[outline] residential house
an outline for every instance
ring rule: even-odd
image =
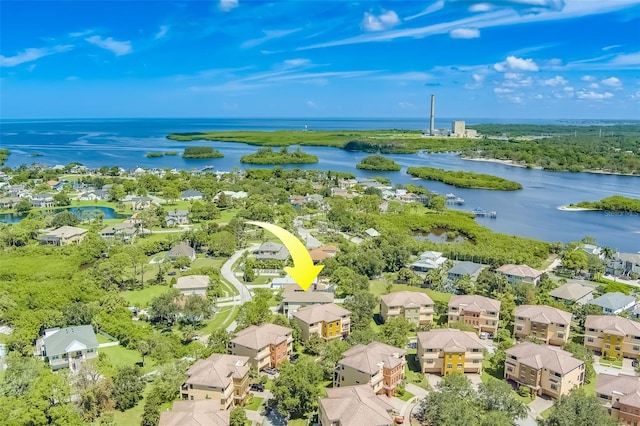
[[[601,247],[591,244],[583,244],[578,248],[581,250],[587,254],[587,255],[596,256],[601,259],[604,260],[605,257]]]
[[[303,207],[307,202],[305,197],[301,195],[291,195],[289,198],[289,202],[295,209],[299,209]]]
[[[237,200],[246,198],[248,197],[248,193],[244,191],[223,191],[219,192],[214,196],[213,201],[217,201],[222,195],[223,194],[224,196],[233,200]]]
[[[97,201],[106,200],[110,197],[109,196],[108,192],[104,190],[91,190],[93,191],[88,191],[81,194],[78,197],[79,200],[88,201]]]
[[[331,197],[338,197],[342,198],[351,199],[356,198],[354,197],[359,194],[351,192],[349,190],[340,188],[331,188]]]
[[[331,257],[335,257],[339,251],[339,248],[333,245],[323,245],[309,251],[309,253],[314,263],[315,264],[319,263]]]
[[[426,251],[420,255],[416,261],[409,265],[412,270],[420,272],[427,272],[432,269],[437,269],[447,261],[447,258],[443,257],[442,253],[433,251]]]
[[[196,257],[195,253],[195,249],[186,243],[185,242],[181,242],[169,250],[166,255],[166,258],[174,262],[178,257],[183,256],[188,257],[192,262]]]
[[[484,267],[482,264],[480,264],[468,261],[458,261],[447,273],[448,279],[455,281],[459,280],[468,275],[472,281],[475,281],[480,273]]]
[[[588,302],[588,304],[595,305],[601,307],[603,314],[616,315],[634,308],[636,304],[636,299],[632,296],[628,296],[620,292],[612,292],[610,293],[606,293],[599,297]]]
[[[303,291],[296,282],[291,276],[287,274],[286,276],[282,277],[277,277],[273,278],[270,285],[271,289],[276,290],[282,290],[286,287],[291,286],[291,287],[296,286],[299,290]],[[314,282],[318,280],[316,279]]]
[[[62,226],[43,235],[39,238],[40,244],[49,245],[62,246],[72,244],[79,244],[84,238],[89,231],[86,229],[70,226]]]
[[[52,195],[47,193],[41,193],[43,194],[38,194],[31,197],[31,203],[34,208],[47,208],[54,207],[55,203],[54,199]]]
[[[397,197],[398,201],[405,203],[411,203],[416,202],[426,206],[428,205],[430,200],[429,196],[423,194],[408,193],[404,194],[399,194]]]
[[[220,408],[225,410],[234,406],[243,405],[248,398],[249,370],[249,357],[223,354],[214,354],[206,359],[199,360],[188,369],[186,373],[187,377],[180,390],[182,398],[186,400],[205,400],[210,399],[218,402]]]
[[[376,395],[370,386],[366,385],[353,386],[330,388],[326,390],[328,396],[319,398],[319,407],[318,420],[320,426],[360,426],[364,425],[379,426],[391,426],[395,424],[391,416],[394,407],[387,401],[385,397]]]
[[[521,305],[516,308],[514,313],[515,329],[515,338],[520,339],[528,337],[534,337],[543,341],[547,344],[561,346],[568,342],[569,337],[572,314],[559,309],[544,305]]]
[[[106,227],[99,232],[102,238],[110,240],[118,240],[122,242],[133,242],[138,234],[139,228],[135,224],[128,222],[124,222],[115,225]]]
[[[312,305],[328,304],[334,302],[334,293],[322,291],[284,291],[282,294],[282,301],[280,305],[280,309],[283,314],[289,318],[293,318],[293,313],[305,306]]]
[[[584,346],[591,350],[606,357],[615,358],[627,358],[636,359],[640,358],[640,323],[634,321],[623,317],[606,315],[587,315],[585,322],[585,329]]]
[[[538,396],[547,395],[556,399],[568,394],[574,388],[584,384],[585,366],[583,361],[573,357],[571,353],[553,346],[541,345],[530,342],[523,342],[505,351],[505,368],[504,377],[516,383],[520,386],[526,386],[533,390]]]
[[[350,326],[351,322],[350,317],[351,312],[333,303],[318,305],[311,305],[303,307],[293,313],[293,318],[301,330],[302,340],[307,341],[313,333],[325,340],[329,340],[337,338],[346,338],[350,332]]]
[[[287,248],[283,245],[278,243],[270,242],[265,242],[258,247],[254,252],[256,259],[260,261],[265,260],[277,260],[282,261],[286,260],[289,256],[289,252]]]
[[[607,272],[619,276],[626,276],[630,277],[635,275],[640,277],[640,253],[616,253],[613,258],[608,261],[607,266]]]
[[[221,409],[219,401],[210,399],[205,400],[181,401],[174,401],[171,411],[161,411],[158,426],[228,426],[230,423],[230,411]]]
[[[396,292],[381,296],[380,307],[380,313],[384,323],[390,318],[402,317],[416,326],[431,324],[433,321],[433,317],[435,302],[424,293],[405,291]]]
[[[607,408],[611,416],[616,419],[624,425],[636,425],[640,424],[640,378],[636,376],[624,375],[613,375],[602,373],[597,375],[597,380],[595,389],[596,395],[601,404]]]
[[[197,295],[201,296],[206,297],[206,292],[210,284],[210,278],[205,275],[190,275],[177,278],[177,283],[173,285],[173,288],[178,289],[183,296],[188,296]]]
[[[542,272],[530,267],[526,265],[519,265],[507,264],[496,269],[496,272],[505,276],[510,284],[524,283],[536,285],[540,280]]]
[[[584,304],[593,299],[594,288],[589,286],[584,285],[577,283],[567,283],[549,292],[550,296],[556,300],[563,302],[568,305],[575,303]]]
[[[407,351],[378,342],[373,342],[367,345],[359,344],[344,352],[341,360],[337,363],[334,376],[334,387],[339,387],[363,384],[369,384],[376,394],[384,394],[391,397],[395,395],[396,388],[404,378],[404,368],[406,361],[404,357]]]
[[[267,367],[277,368],[283,361],[288,360],[293,348],[293,344],[292,329],[268,323],[258,326],[251,326],[237,333],[234,338],[230,341],[230,350],[233,355],[249,356],[249,363],[259,371]]]
[[[499,318],[501,302],[497,300],[477,295],[453,295],[448,304],[448,324],[456,322],[460,322],[471,325],[478,332],[496,333],[499,326]]]
[[[132,210],[136,211],[140,211],[145,210],[151,208],[152,204],[152,199],[148,197],[144,196],[142,197],[132,197],[130,201],[131,206]]]
[[[11,209],[15,207],[22,199],[19,197],[6,197],[8,198],[4,198],[0,199],[0,209]]]
[[[85,360],[97,358],[98,354],[98,343],[96,335],[91,325],[80,325],[61,329],[57,328],[45,330],[43,337],[37,343],[38,354],[47,360],[52,370],[55,371],[64,368],[70,368],[73,372],[78,371],[81,364]]]
[[[439,374],[444,376],[454,372],[480,374],[482,370],[484,344],[474,332],[469,332],[448,328],[446,329],[433,329],[427,332],[417,332],[417,339],[418,343],[417,354],[422,372]]]
[[[372,237],[378,237],[381,235],[378,231],[373,228],[369,228],[364,231],[364,232],[367,236]]]
[[[187,201],[202,200],[203,198],[203,193],[199,191],[191,189],[183,191],[182,190],[180,197],[181,200],[189,200]]]
[[[184,225],[189,223],[188,214],[189,216],[189,210],[174,210],[166,213],[165,220],[167,226],[174,227],[180,225]]]

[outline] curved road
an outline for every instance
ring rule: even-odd
[[[223,265],[221,268],[221,273],[224,279],[232,285],[238,290],[240,297],[240,305],[244,304],[252,299],[251,291],[242,283],[238,280],[234,273],[232,268],[235,262],[242,257],[245,252],[254,250],[259,245],[255,244],[247,248],[236,251]],[[231,332],[235,331],[238,323],[234,320],[226,329],[227,331]]]

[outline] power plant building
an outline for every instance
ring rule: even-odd
[[[461,137],[473,138],[477,137],[477,131],[472,129],[466,129],[466,125],[465,121],[452,121],[451,136],[454,137]]]

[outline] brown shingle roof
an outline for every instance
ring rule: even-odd
[[[536,369],[546,368],[563,375],[581,366],[584,362],[576,358],[574,358],[572,354],[568,352],[553,346],[541,345],[529,342],[523,342],[505,351],[507,355],[515,356],[520,363]]]
[[[267,323],[260,326],[251,326],[237,333],[235,338],[231,340],[232,343],[252,349],[259,350],[271,344],[276,345],[288,340],[288,336],[292,334],[292,329],[273,324]]]
[[[598,394],[610,396],[614,394],[621,394],[626,396],[620,399],[621,403],[640,408],[640,403],[637,398],[640,391],[640,378],[636,376],[622,375],[617,376],[602,373],[598,375],[595,391]]]
[[[379,372],[382,364],[385,367],[391,369],[405,363],[404,356],[407,351],[395,347],[378,342],[373,342],[367,345],[359,344],[348,350],[343,353],[343,359],[338,362],[339,366],[341,364],[369,374],[375,374]]]
[[[333,388],[327,388],[327,398],[321,398],[319,402],[323,410],[332,423],[337,422],[342,426],[389,426],[393,424],[393,420],[389,414],[393,407],[381,397],[376,395],[371,387],[367,385],[360,385],[356,386],[352,386]]]
[[[210,278],[205,275],[191,275],[177,278],[177,283],[173,287],[177,289],[193,289],[197,288],[204,289],[208,288],[210,282]]]
[[[480,312],[484,311],[491,312],[499,312],[500,310],[501,302],[487,297],[476,295],[455,295],[457,296],[452,296],[448,304],[449,307],[461,307],[467,311]]]
[[[496,269],[496,271],[505,274],[522,277],[531,278],[535,278],[541,275],[542,272],[526,265],[520,265],[508,264],[500,267]]]
[[[430,297],[423,293],[407,291],[400,291],[381,296],[381,300],[388,306],[396,306],[413,307],[434,305],[433,301]]]
[[[640,336],[640,323],[622,317],[605,315],[587,315],[585,322],[585,328],[588,329],[590,328],[602,331],[608,334],[612,334],[624,336]]]
[[[328,304],[318,305],[311,305],[301,308],[292,315],[307,324],[314,324],[322,321],[327,322],[337,321],[346,315],[350,315],[351,312],[332,303]]]
[[[474,332],[468,332],[455,329],[435,329],[425,332],[420,332],[416,334],[422,348],[426,348],[443,349],[447,352],[460,351],[467,351],[471,349],[484,349],[484,344]]]
[[[569,325],[571,321],[572,315],[571,313],[559,309],[544,305],[520,305],[515,310],[514,316],[527,318],[531,321],[539,323],[550,324],[552,323],[559,324]]]
[[[247,363],[250,357],[218,354],[215,354],[204,360],[199,360],[187,370],[188,379],[184,382],[189,384],[219,388],[223,389],[230,385],[233,379],[242,379],[249,371],[249,367]]]
[[[196,401],[175,401],[171,411],[166,411],[161,413],[158,426],[228,426],[230,421],[230,411],[221,409],[219,400],[207,399]]]

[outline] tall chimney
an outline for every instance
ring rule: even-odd
[[[431,104],[430,125],[430,135],[433,136],[435,135],[435,95],[431,94]]]

